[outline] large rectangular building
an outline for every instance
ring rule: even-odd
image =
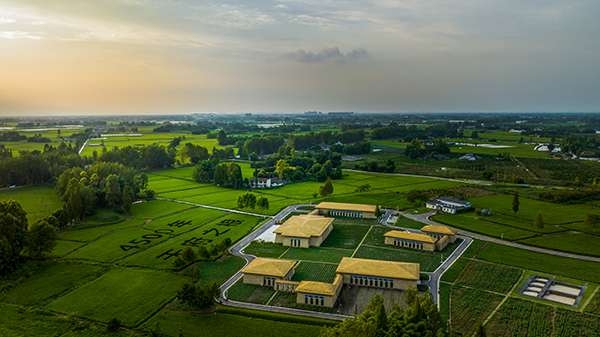
[[[332,308],[335,304],[343,286],[343,275],[337,274],[332,284],[328,283],[311,281],[302,281],[295,289],[297,296],[297,303],[302,304],[306,304],[329,307]]]
[[[322,216],[310,215],[300,215],[291,217],[279,227],[272,232],[276,234],[275,243],[281,243],[285,246],[298,247],[307,248],[311,246],[319,246],[328,236],[332,229],[333,218],[327,218]]]
[[[336,273],[343,275],[343,283],[353,285],[395,289],[406,290],[410,288],[416,288],[420,275],[420,265],[417,263],[411,263],[351,258],[344,257],[336,269]]]
[[[323,202],[315,207],[321,215],[330,216],[340,216],[360,218],[370,218],[374,219],[376,218],[374,214],[375,212],[376,206],[372,205],[358,204],[343,203],[327,202]]]
[[[399,231],[394,230],[384,234],[385,240],[385,244],[397,246],[428,251],[436,251],[436,243],[437,239],[435,239],[430,236],[423,234],[419,234]]]
[[[450,243],[454,243],[456,241],[458,230],[444,226],[431,225],[427,225],[421,228],[421,232],[436,239],[440,240],[444,237],[447,237]]]
[[[454,214],[459,210],[471,207],[473,205],[469,202],[443,197],[439,197],[436,201],[430,202],[426,202],[426,208],[444,212]]]

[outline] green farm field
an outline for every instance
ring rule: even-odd
[[[446,225],[464,230],[486,235],[493,237],[511,240],[516,240],[528,238],[535,236],[537,234],[532,231],[526,231],[521,229],[479,220],[468,214],[460,214],[454,215],[443,212],[434,216],[433,220]]]
[[[295,272],[292,281],[312,281],[329,283],[333,283],[335,276],[335,272],[338,266],[331,264],[318,263],[302,261],[295,266]]]
[[[440,265],[441,261],[440,255],[435,253],[429,253],[416,250],[369,246],[363,245],[358,250],[354,256],[354,258],[372,259],[377,260],[391,261],[404,262],[419,263],[421,272],[433,272]]]
[[[524,244],[553,250],[562,251],[583,255],[600,256],[600,237],[581,233],[560,233],[556,234],[543,236],[522,240],[519,241]]]
[[[258,257],[273,258],[277,258],[287,251],[290,247],[283,246],[282,244],[278,244],[269,242],[260,243],[256,242],[252,242],[251,244],[246,247],[243,251],[244,253],[253,255]]]
[[[165,217],[153,220],[144,226],[144,229],[155,231],[158,230],[170,230],[170,235],[175,235],[190,231],[206,224],[207,223],[224,216],[228,214],[226,212],[218,210],[203,208],[196,208],[194,209],[190,209]]]
[[[519,281],[522,273],[520,269],[505,266],[501,266],[479,261],[473,260],[466,267],[462,272],[454,284],[461,286],[463,286],[507,294],[510,291],[514,284]]]
[[[150,201],[136,203],[131,206],[131,213],[134,218],[141,219],[153,219],[175,213],[192,208],[194,206],[158,200],[152,200]]]
[[[130,228],[115,232],[109,235],[105,236],[98,240],[90,243],[73,252],[65,257],[75,259],[80,259],[103,262],[112,262],[166,240],[169,238],[169,234],[162,234],[147,230],[138,228]]]
[[[478,254],[477,259],[516,267],[536,271],[543,272],[555,275],[560,275],[572,278],[594,282],[600,281],[600,264],[593,262],[572,259],[535,252],[506,246],[493,243],[487,243],[483,250]]]
[[[309,336],[319,336],[322,326],[330,321],[314,321],[323,324],[307,324],[288,322],[295,320],[296,316],[264,313],[262,317],[253,317],[254,311],[247,312],[243,311],[238,314],[221,313],[218,309],[216,315],[200,315],[184,312],[163,310],[142,325],[141,328],[147,331],[155,329],[156,324],[160,324],[162,333],[173,337],[178,336],[180,328],[185,336],[198,337],[221,336],[225,337],[270,336],[276,337]]]
[[[219,285],[223,283],[232,275],[244,266],[245,262],[243,259],[235,256],[226,256],[223,260],[215,262],[200,262],[194,265],[185,271],[185,275],[188,276],[199,277],[200,279],[198,283],[201,287],[213,281],[217,282]]]
[[[37,186],[13,189],[0,191],[0,200],[14,199],[20,202],[22,207],[27,213],[27,219],[30,224],[34,222],[35,220],[43,218],[60,208],[62,208],[62,203],[54,187],[46,185],[37,185]]]
[[[125,259],[119,264],[127,266],[138,266],[157,269],[176,269],[173,265],[174,258],[180,251],[186,247],[190,247],[196,249],[201,245],[215,244],[229,238],[234,242],[247,235],[262,219],[252,216],[237,214],[230,214],[213,222],[180,235],[176,236],[171,239]],[[162,231],[170,229],[165,224],[165,227],[156,229],[156,231]]]
[[[109,233],[115,231],[127,228],[136,227],[141,226],[146,223],[146,220],[129,220],[115,224],[81,229],[70,229],[59,234],[58,237],[59,240],[75,241],[84,242],[89,242]]]
[[[56,245],[54,248],[51,253],[45,255],[48,257],[62,257],[67,254],[84,245],[86,244],[82,242],[80,242],[58,240],[56,241]]]
[[[115,267],[110,270],[97,279],[78,288],[48,304],[46,308],[53,311],[82,317],[105,323],[114,318],[118,317],[125,326],[134,327],[151,316],[169,301],[174,298],[180,282],[184,277],[178,275],[148,270]]]
[[[42,304],[43,301],[48,299],[74,287],[89,278],[100,273],[105,267],[101,265],[97,265],[85,263],[61,262],[45,263],[42,268],[7,291],[0,297],[0,300],[7,303],[14,303],[29,306]]]

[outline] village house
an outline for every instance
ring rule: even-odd
[[[426,208],[444,212],[454,214],[459,210],[465,209],[470,207],[473,205],[469,202],[443,197],[439,197],[436,201],[426,202]]]

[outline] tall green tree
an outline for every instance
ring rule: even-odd
[[[374,213],[375,217],[378,219],[380,218],[382,214],[380,208],[378,204],[376,204],[376,207]]]
[[[269,202],[267,197],[265,196],[260,196],[257,200],[257,205],[259,209],[269,210]]]
[[[122,198],[122,205],[125,212],[129,214],[131,210],[132,200],[131,193],[129,188],[128,185],[125,185],[123,189]]]
[[[105,199],[108,206],[113,208],[121,202],[121,198],[122,194],[119,182],[119,177],[115,174],[110,174],[107,179],[105,190]]]
[[[518,212],[520,203],[519,200],[518,196],[518,192],[515,191],[515,193],[512,202],[512,209],[515,214]]]
[[[227,173],[227,186],[237,189],[243,186],[243,177],[242,173],[241,168],[237,163],[233,162],[231,162],[227,168],[226,175]]]
[[[535,220],[533,224],[534,228],[535,228],[539,231],[544,228],[543,217],[542,219],[541,211],[538,211],[538,213]]]
[[[421,156],[423,150],[422,149],[418,138],[414,138],[407,146],[404,152],[405,155],[412,159],[415,159]]]
[[[65,193],[63,196],[64,203],[64,207],[67,211],[72,219],[79,219],[83,218],[83,207],[82,200],[80,192],[80,185],[79,181],[75,178],[71,178]]]
[[[277,163],[275,170],[275,173],[280,177],[278,178],[284,179],[286,171],[289,169],[289,165],[287,163],[284,159],[280,159]]]
[[[256,196],[252,193],[248,192],[238,197],[237,204],[239,208],[244,208],[248,207],[253,209],[255,208],[257,203],[257,199]]]
[[[27,236],[28,243],[24,250],[25,253],[34,257],[41,257],[45,253],[50,253],[56,245],[57,234],[56,227],[52,225],[45,219],[39,219],[30,226]]]
[[[0,201],[0,275],[8,273],[16,269],[22,260],[21,256],[21,252],[27,244],[26,234],[28,225],[26,216],[27,214],[22,208],[20,203],[15,200],[11,199]]]
[[[140,176],[139,184],[140,188],[140,190],[144,190],[147,189],[149,180],[147,175],[144,173],[143,172]]]
[[[319,193],[322,195],[320,196],[326,197],[332,194],[334,190],[333,186],[330,179],[327,179],[327,180],[323,186],[321,187]]]

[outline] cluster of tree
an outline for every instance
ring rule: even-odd
[[[595,155],[598,151],[597,150],[600,145],[600,137],[596,136],[569,135],[569,136],[564,137],[560,143],[561,151],[566,153],[570,153],[576,155],[581,155],[583,151],[587,150],[592,151]]]
[[[201,161],[209,159],[210,155],[208,149],[199,145],[195,145],[188,141],[179,151],[180,162],[183,163],[189,160],[190,162],[195,164]]]
[[[265,154],[269,154],[277,152],[280,147],[285,144],[284,138],[280,135],[265,135],[261,136],[255,135],[246,140],[240,148],[239,156],[246,157],[254,153],[261,155]]]
[[[65,170],[74,167],[83,167],[88,162],[76,154],[76,150],[71,145],[67,146],[65,143],[61,143],[57,148],[47,144],[46,145],[43,152],[39,151],[21,151],[19,157],[12,157],[12,153],[8,150],[0,151],[3,157],[0,161],[0,187],[15,185],[25,185],[43,183],[50,181],[61,174]]]
[[[596,188],[578,188],[573,190],[568,189],[552,190],[548,189],[544,189],[539,192],[538,196],[540,200],[559,204],[572,203],[580,203],[586,201],[600,198],[600,189]]]
[[[424,149],[421,145],[418,138],[414,138],[407,146],[404,151],[404,155],[405,155],[412,159],[416,159],[426,154],[430,155],[441,154],[446,154],[451,152],[446,142],[439,138],[432,142],[426,143]]]
[[[116,211],[129,212],[132,202],[141,191],[147,196],[153,196],[153,192],[147,189],[148,179],[144,173],[139,177],[135,177],[135,170],[119,164],[99,162],[86,169],[76,168],[64,171],[59,178],[56,185],[57,191],[63,202],[63,211],[67,213],[68,219],[77,221],[82,219],[87,215],[93,214],[97,208],[111,208]]]
[[[295,152],[294,149],[288,146],[283,146],[279,148],[278,155],[268,157],[264,162],[258,162],[250,164],[252,168],[256,168],[254,176],[258,178],[280,177],[282,179],[293,181],[298,181],[302,180],[307,176],[311,176],[320,182],[325,182],[328,178],[335,179],[342,179],[341,162],[341,154],[329,151],[325,151],[314,153],[309,152],[305,153]]]
[[[380,162],[376,161],[369,161],[367,162],[363,165],[355,164],[355,169],[360,170],[372,172],[394,173],[396,167],[395,163],[392,159],[388,159],[382,164],[384,165],[380,165]]]
[[[428,192],[423,190],[418,190],[414,189],[410,191],[409,191],[406,196],[408,201],[414,205],[416,209],[416,207],[422,207],[424,203],[428,201],[430,196]]]
[[[319,188],[319,194],[324,197],[326,197],[332,194],[333,194],[334,189],[330,179],[327,179],[327,180],[324,185]]]
[[[288,145],[298,151],[310,150],[320,150],[319,143],[331,144],[338,142],[346,144],[361,142],[365,139],[365,131],[361,129],[351,129],[343,132],[333,133],[329,130],[322,131],[318,133],[312,131],[302,135],[291,135],[288,139]]]
[[[163,168],[172,166],[175,162],[176,151],[172,147],[167,148],[152,144],[153,145],[141,146],[128,146],[120,148],[115,147],[111,150],[107,150],[103,147],[103,152],[98,159],[103,162],[116,163],[137,169],[148,169]]]
[[[344,146],[337,144],[332,145],[330,149],[332,152],[343,153],[347,155],[367,154],[371,152],[371,144],[368,142],[358,142],[353,144]]]
[[[190,131],[193,135],[202,134],[207,134],[212,129],[210,125],[205,125],[205,123],[191,124],[187,124],[181,123],[183,124],[171,124],[163,125],[153,129],[153,132],[158,133],[166,133],[178,131]]]
[[[34,134],[34,136],[28,138],[27,141],[28,142],[46,143],[50,143],[51,141],[51,139],[44,137],[40,134]]]
[[[417,138],[427,139],[425,138],[458,138],[463,136],[462,131],[458,131],[457,123],[440,123],[431,125],[424,129],[420,129],[413,125],[399,125],[395,122],[391,122],[387,127],[377,127],[372,130],[372,139],[381,139],[400,138],[407,142]]]
[[[237,200],[237,204],[239,208],[249,208],[254,209],[256,206],[260,209],[268,210],[269,206],[269,202],[267,196],[261,196],[257,198],[253,193],[248,192],[239,196]]]
[[[190,307],[190,309],[197,310],[204,310],[210,308],[215,303],[215,299],[220,293],[219,285],[213,281],[203,286],[197,285],[190,281],[182,281],[181,287],[177,292],[177,298],[182,302]]]
[[[24,135],[20,135],[18,132],[14,131],[10,131],[0,134],[0,141],[17,141],[26,140],[28,136]]]
[[[395,305],[388,315],[384,306],[384,301],[378,293],[373,297],[363,313],[352,319],[347,319],[335,326],[331,327],[326,327],[322,330],[321,337],[343,336],[354,337],[376,337],[380,336],[395,337],[395,336],[402,337],[406,336],[423,337],[449,337],[454,336],[453,332],[448,330],[446,325],[436,305],[429,295],[422,296],[414,289],[407,290],[407,300],[408,308],[404,310]]]
[[[28,226],[27,214],[22,208],[19,202],[14,200],[0,200],[0,275],[4,275],[17,269],[24,260],[23,254],[35,257],[41,257],[45,252],[49,252],[55,247],[56,233],[56,227],[57,219],[52,216],[48,216],[35,222],[30,226]]]
[[[244,183],[241,168],[237,163],[233,162],[228,164],[222,164],[215,166],[214,171],[214,184],[218,186],[227,187],[238,189],[243,187]]]

